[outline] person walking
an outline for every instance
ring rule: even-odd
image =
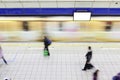
[[[88,46],[88,51],[86,55],[85,54],[86,60],[86,62],[84,68],[81,70],[85,71],[86,69],[90,69],[94,67],[90,62],[92,58],[92,51],[91,46]]]
[[[5,77],[4,80],[11,80],[11,78]]]
[[[86,60],[86,62],[90,62],[92,58],[92,50],[90,45],[88,48],[88,51],[86,55],[85,54]]]
[[[120,80],[120,73],[116,74],[118,75],[113,76],[112,80]]]
[[[45,36],[44,37],[44,50],[47,50],[48,52],[48,56],[50,56],[49,48],[48,48],[50,44],[51,46],[52,41]]]
[[[4,57],[3,55],[1,45],[0,48],[0,59],[1,57],[6,65],[7,63],[7,62]]]
[[[98,80],[98,74],[99,70],[97,69],[93,74],[93,80]]]

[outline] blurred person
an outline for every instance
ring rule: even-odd
[[[88,62],[90,62],[92,58],[92,51],[91,46],[88,46],[88,51],[86,55],[85,55],[87,63]]]
[[[116,74],[120,76],[120,73]]]
[[[23,21],[23,30],[25,31],[29,31],[28,21],[27,23],[27,21]]]
[[[4,57],[3,55],[1,45],[0,48],[0,59],[1,57],[6,65],[7,63],[7,62]]]
[[[48,56],[50,56],[49,47],[48,49],[49,46],[49,44],[50,46],[52,42],[49,38],[48,40],[48,37],[44,36],[44,50],[47,50],[48,52]]]
[[[90,68],[90,69],[94,67],[90,62],[92,58],[92,51],[91,46],[88,46],[88,51],[86,55],[85,54],[86,59],[86,63],[85,64],[84,69],[81,70],[85,70]]]
[[[97,69],[93,74],[93,80],[98,80],[98,74],[99,70]]]
[[[63,21],[59,22],[59,31],[63,31],[62,26],[63,28],[63,22],[61,22]]]
[[[116,74],[118,75],[113,76],[112,80],[120,80],[120,73]]]
[[[87,60],[87,62],[91,62],[90,61],[92,58],[92,50],[90,45],[88,48],[88,52],[85,56]]]
[[[11,79],[7,77],[5,78],[3,79],[5,80],[11,80]]]
[[[84,68],[82,70],[84,71],[94,68],[94,67],[90,62],[86,62]]]
[[[113,26],[111,21],[107,21],[109,22],[106,22],[105,31],[111,31],[112,27]]]

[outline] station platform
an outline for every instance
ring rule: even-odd
[[[120,43],[85,43],[87,42],[81,43],[61,43],[53,42],[53,44],[49,47],[50,51],[50,56],[48,57],[43,56],[43,47],[44,47],[43,43],[35,42],[22,42],[24,43],[18,42],[11,43],[7,42],[8,43],[3,42],[5,43],[0,43],[1,47],[2,45],[3,53],[5,58],[8,62],[8,65],[4,64],[4,63],[1,58],[0,61],[0,80],[3,80],[3,78],[8,77],[12,79],[10,80],[92,80],[93,74],[96,68],[100,70],[98,77],[99,75],[99,80],[112,80],[112,77],[118,73],[119,71],[120,73]],[[91,62],[95,67],[95,69],[88,70],[86,71],[82,71],[83,68],[86,60],[85,57],[86,52],[87,54],[87,47],[90,46],[91,46],[93,51],[93,57]]]

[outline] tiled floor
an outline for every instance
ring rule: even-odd
[[[90,70],[86,71],[85,72],[81,70],[83,67],[85,63],[85,55],[87,51],[87,44],[84,45],[86,46],[82,46],[81,47],[81,43],[78,43],[77,46],[68,46],[73,44],[75,43],[64,43],[64,47],[63,45],[59,46],[54,46],[50,47],[50,51],[51,55],[50,57],[44,57],[43,54],[43,50],[42,46],[38,47],[29,45],[29,43],[28,43],[24,46],[12,46],[12,44],[9,46],[5,45],[1,46],[3,47],[3,52],[5,57],[8,62],[9,65],[5,65],[1,59],[0,62],[0,80],[3,80],[4,77],[9,77],[13,80],[92,80],[92,74],[95,69]],[[112,76],[113,76],[119,72],[120,72],[120,47],[116,48],[102,48],[104,47],[104,44],[102,44],[103,47],[93,47],[93,55],[92,64],[97,68],[100,70],[99,76],[99,80],[112,80]],[[44,45],[40,43],[39,43],[39,45]],[[58,44],[56,43],[56,45],[60,45]],[[98,42],[97,44],[99,45]],[[118,44],[120,44],[119,42]],[[83,45],[83,42],[82,44]]]

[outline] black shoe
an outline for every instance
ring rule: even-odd
[[[50,56],[50,54],[47,55]]]
[[[84,71],[86,71],[86,69],[81,69]]]

